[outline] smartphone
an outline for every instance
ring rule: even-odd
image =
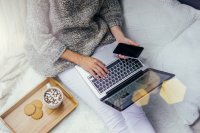
[[[121,54],[127,56],[135,58],[138,58],[142,52],[144,48],[142,47],[130,45],[125,44],[121,43],[119,43],[117,47],[114,49],[113,53],[117,54]]]

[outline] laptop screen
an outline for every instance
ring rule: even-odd
[[[104,102],[120,111],[124,110],[126,108],[148,94],[153,90],[159,86],[165,81],[173,77],[175,75],[168,73],[164,72],[153,69],[147,69],[140,77],[135,80],[124,83],[125,85],[116,92],[107,98],[103,100]]]

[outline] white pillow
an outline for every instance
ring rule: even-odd
[[[159,45],[161,43],[167,43],[173,40],[174,39],[193,23],[196,19],[196,10],[186,5],[180,4],[178,1],[174,0],[123,0],[122,2],[124,11],[125,23],[124,21],[125,26],[126,34],[131,37],[136,41],[141,44],[147,44],[151,43]]]
[[[188,88],[184,101],[178,104],[174,105],[178,113],[185,123],[190,125],[197,119],[199,115],[198,106],[200,103],[198,103],[197,98],[200,97],[200,86],[198,86],[198,81],[200,78],[200,64],[197,59],[200,55],[200,25],[199,21],[200,15],[199,11],[193,8],[186,5],[181,4],[175,0],[123,0],[122,2],[124,11],[125,25],[124,27],[126,35],[136,41],[140,44],[145,47],[145,49],[142,56],[147,59],[148,64],[154,68],[174,73]],[[190,106],[188,109],[188,103]]]

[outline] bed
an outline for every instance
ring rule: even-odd
[[[193,86],[187,90],[187,94],[184,101],[180,104],[168,105],[158,94],[151,95],[149,104],[143,108],[157,133],[185,133],[200,132],[200,123],[198,123],[200,103],[200,94],[198,86],[198,74],[200,74],[200,65],[196,60],[198,59],[200,52],[198,47],[200,47],[200,11],[189,6],[182,4],[175,0],[123,0],[121,2],[123,9],[125,21],[123,26],[126,35],[135,40],[146,48],[142,56],[143,59],[146,63],[155,68],[175,73],[181,81],[182,81],[188,86]],[[0,0],[0,50],[0,113],[4,111],[12,105],[17,100],[25,94],[32,88],[45,78],[36,73],[29,65],[26,59],[23,48],[26,10],[26,0],[8,0],[6,1]],[[76,110],[67,118],[62,121],[52,132],[60,132],[79,133],[81,132],[88,133],[92,132],[97,133],[108,133],[107,128],[95,112],[90,109],[81,99],[77,97],[80,104]],[[192,68],[186,64],[185,67],[180,67],[180,63],[184,64],[186,60],[181,60],[183,55],[188,55],[187,60],[196,65]],[[7,132],[6,128],[0,123],[0,132]],[[189,71],[191,73],[185,73],[185,70]],[[188,80],[188,77],[192,77],[192,80]]]

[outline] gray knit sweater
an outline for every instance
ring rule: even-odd
[[[66,60],[59,58],[67,48],[68,49],[77,52],[84,55],[91,55],[94,51],[96,47],[113,42],[115,39],[108,29],[116,25],[121,25],[122,21],[122,18],[120,6],[117,0],[27,0],[27,26],[26,49],[27,55],[31,65],[36,71],[45,76],[55,76],[59,73],[74,65],[74,64]]]

